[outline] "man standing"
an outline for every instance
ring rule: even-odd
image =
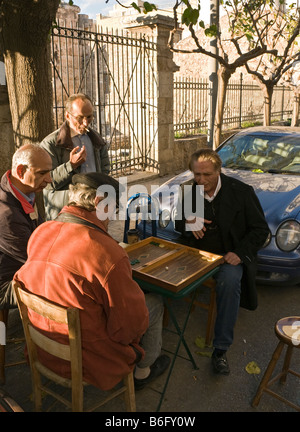
[[[93,105],[91,99],[85,94],[80,93],[70,96],[66,102],[66,107],[65,116],[66,120],[60,128],[44,138],[41,145],[50,155],[52,159],[53,168],[51,172],[52,182],[44,191],[44,199],[46,220],[55,219],[62,208],[68,201],[68,188],[74,174],[88,172],[97,172],[107,174],[110,172],[110,164],[107,147],[101,136],[94,130],[89,127],[93,119]]]
[[[153,294],[144,294],[132,277],[132,271],[127,253],[107,232],[109,220],[119,187],[117,180],[99,173],[74,174],[70,188],[70,204],[64,207],[56,220],[46,222],[37,229],[29,241],[28,260],[15,276],[30,291],[60,305],[79,308],[82,337],[83,373],[84,380],[104,390],[111,389],[126,375],[135,368],[135,389],[141,389],[165,371],[170,363],[169,357],[161,354],[163,303],[161,298]],[[63,326],[53,327],[53,323],[39,319],[33,314],[30,318],[34,326],[47,332],[50,328],[53,338],[61,339],[67,330]],[[68,376],[70,372],[69,363],[56,361],[54,365],[51,356],[40,353],[42,363],[61,376]],[[107,197],[96,194],[97,188],[103,185],[108,185],[116,191]]]
[[[213,346],[212,362],[215,372],[222,374],[230,374],[226,353],[233,341],[233,333],[240,305],[253,311],[257,306],[257,296],[255,283],[257,251],[262,247],[268,235],[269,230],[259,201],[252,187],[240,181],[225,175],[221,172],[222,162],[216,151],[208,149],[200,149],[191,156],[189,167],[194,175],[194,182],[191,189],[191,196],[184,196],[179,200],[175,225],[176,229],[183,234],[183,240],[188,242],[190,246],[224,256],[224,262],[216,275],[217,313]],[[203,186],[204,192],[204,219],[196,218],[185,218],[183,212],[185,208],[183,199],[194,207],[200,191],[197,185]]]
[[[32,233],[42,221],[38,214],[35,202],[35,193],[43,190],[47,184],[51,182],[50,172],[52,165],[51,159],[47,152],[41,148],[38,144],[28,144],[19,148],[12,157],[12,168],[3,175],[1,179],[0,192],[0,224],[1,228],[0,243],[0,309],[9,309],[17,306],[11,283],[14,274],[25,262],[27,258],[27,243]]]

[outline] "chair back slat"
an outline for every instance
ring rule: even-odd
[[[70,352],[70,345],[63,344],[53,340],[46,336],[29,324],[28,327],[31,338],[34,343],[48,353],[54,356],[65,360],[70,361],[71,357]]]
[[[40,315],[56,322],[64,324],[68,324],[67,309],[49,302],[40,297],[33,294],[27,292],[22,289],[18,289],[19,295],[21,300],[27,307]]]

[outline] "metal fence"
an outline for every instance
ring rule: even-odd
[[[158,125],[157,101],[159,97],[157,87],[157,43],[154,38],[140,34],[133,34],[126,31],[116,32],[102,30],[97,32],[64,27],[59,22],[59,26],[53,28],[51,38],[51,54],[54,100],[54,114],[56,126],[60,126],[64,120],[65,100],[73,93],[81,92],[89,94],[93,101],[95,109],[93,127],[100,133],[108,145],[113,175],[126,175],[137,169],[159,171],[157,133]],[[204,132],[208,128],[209,84],[207,79],[180,78],[176,73],[174,80],[174,134],[182,136]],[[239,127],[245,122],[263,121],[263,93],[258,85],[244,82],[241,74],[241,79],[237,81],[231,80],[228,86],[223,125],[223,129]],[[280,120],[292,114],[292,90],[279,86],[274,89],[272,104],[272,119]]]
[[[134,35],[125,31],[119,32],[93,32],[80,29],[58,26],[53,28],[51,41],[52,51],[51,55],[54,98],[54,114],[56,126],[60,126],[64,119],[65,101],[72,94],[80,92],[88,94],[92,98],[95,109],[93,127],[99,132],[108,145],[111,164],[112,174],[127,174],[136,169],[144,169],[157,170],[156,144],[157,125],[156,102],[157,98],[156,57],[157,50],[156,43],[152,38],[140,34]]]
[[[197,79],[177,76],[174,80],[174,126],[175,136],[182,136],[203,133],[208,129],[208,111],[209,83],[208,79]],[[243,126],[243,124],[250,122],[263,122],[264,97],[260,86],[252,82],[245,82],[242,73],[240,80],[231,80],[228,85],[225,105],[224,109],[223,126],[223,130]],[[275,86],[273,94],[271,112],[271,120],[282,120],[292,115],[293,93],[291,89],[283,86]]]

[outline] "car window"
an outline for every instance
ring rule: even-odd
[[[267,172],[300,174],[300,137],[288,135],[282,135],[264,134],[260,135],[256,134],[250,135],[236,135],[231,138],[217,151],[222,160],[222,166],[227,168],[249,170],[260,172]]]

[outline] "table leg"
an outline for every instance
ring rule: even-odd
[[[173,357],[164,386],[159,402],[158,406],[156,411],[159,412],[162,404],[169,381],[175,362],[181,344],[182,342],[189,357],[190,358],[186,360],[190,360],[192,362],[194,369],[199,369],[196,364],[194,359],[186,342],[184,337],[184,333],[186,328],[196,293],[196,289],[194,291],[191,303],[189,305],[185,320],[181,329],[178,323],[174,314],[171,306],[168,301],[164,297],[164,303],[168,310],[171,319],[176,329],[179,338],[174,354],[173,352]]]

